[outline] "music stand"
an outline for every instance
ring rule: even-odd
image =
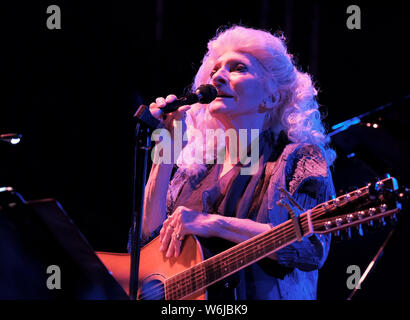
[[[12,188],[4,189],[0,193],[0,299],[26,300],[39,299],[121,300],[128,300],[127,294],[107,270],[85,238],[68,216],[60,204],[55,199],[45,199],[25,202]],[[46,272],[49,266],[59,266],[61,278],[61,287],[50,289],[47,285],[47,281],[52,274]]]

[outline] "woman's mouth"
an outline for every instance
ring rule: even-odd
[[[233,96],[227,94],[219,93],[218,94],[216,98],[233,98]]]

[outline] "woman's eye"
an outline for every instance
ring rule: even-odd
[[[246,66],[242,64],[236,64],[238,65],[234,66],[233,71],[243,72],[246,71]]]

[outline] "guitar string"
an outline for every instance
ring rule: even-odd
[[[187,283],[202,277],[204,274],[204,270],[203,268],[198,268],[198,265],[196,266],[198,269],[194,272],[193,272],[190,278],[186,278],[186,280],[181,283],[181,281],[179,281],[179,285],[183,286],[182,287],[186,286]],[[179,290],[183,290],[183,288],[181,289],[174,288],[171,286],[175,286],[178,280],[174,279],[175,280],[171,280],[171,281],[167,287],[167,292],[172,294]],[[249,243],[248,245],[241,249],[241,250],[233,252],[226,256],[228,261],[232,259],[232,257],[228,257],[237,252],[239,254],[243,254],[250,245]],[[215,273],[215,268],[218,268],[217,267],[216,263],[220,262],[217,259],[214,263],[208,266],[208,270],[211,272]],[[156,285],[157,288],[152,287],[149,293],[151,294],[154,290],[158,288],[160,290],[156,290],[160,293],[162,293],[162,284],[158,285]]]
[[[356,200],[366,195],[367,187],[364,187],[359,190],[363,191],[359,194],[355,191],[349,193],[350,198],[348,199],[345,198],[341,200],[342,202],[335,206],[333,200],[334,202],[334,199],[328,201],[323,204],[321,204],[311,210],[311,218],[314,219],[318,216],[323,215],[321,214],[326,213],[327,210],[332,209],[328,207],[333,205],[333,206],[337,208],[338,207]],[[182,289],[175,288],[174,290],[172,288],[173,285],[175,287],[175,283],[176,279],[173,280],[174,282],[171,282],[168,290],[172,292],[172,291],[181,291],[183,290],[186,282],[190,283],[192,278],[188,279],[186,279],[182,285],[180,284],[182,288]],[[255,243],[255,242],[250,242],[247,246],[256,244]],[[196,272],[192,274],[194,275],[195,277],[198,272]],[[308,219],[305,215],[304,219]],[[235,249],[233,253],[237,253]],[[199,273],[204,273],[200,271],[199,269]],[[271,241],[275,239],[273,239],[268,240]],[[213,265],[209,266],[213,268]],[[292,220],[288,220],[287,222],[291,221]],[[364,193],[362,192],[365,191]],[[343,197],[345,196],[344,194]],[[343,196],[339,197],[340,198]],[[246,248],[245,246],[244,249]]]
[[[193,280],[197,280],[203,278],[204,274],[204,269],[200,268],[190,275],[192,276],[186,279],[182,283],[175,278],[167,287],[167,296],[172,295],[180,291],[181,294],[185,293],[188,288],[186,285],[188,283],[192,283]],[[157,288],[152,287],[144,296],[157,297],[161,297],[163,292],[163,285],[156,285]],[[220,261],[217,260],[212,264],[208,266],[208,270],[213,273],[215,273],[215,270],[221,269],[217,265]],[[246,247],[238,251],[238,254],[243,254],[246,249]],[[231,257],[227,259],[223,259],[228,263],[232,263],[229,261],[235,258]],[[178,284],[182,287],[180,288],[174,287]]]
[[[223,259],[224,261],[228,261],[230,264],[232,259],[236,263],[241,259],[240,254],[243,255],[243,251],[246,251],[249,247],[263,244],[267,242],[275,241],[278,239],[278,235],[272,238],[273,234],[269,234],[255,241],[251,241],[244,247],[240,250],[231,248],[226,252],[232,251],[229,255],[224,254]],[[180,288],[173,288],[178,279],[171,280],[173,278],[167,279],[172,281],[168,286],[167,291],[171,293],[175,293],[175,291],[180,291],[184,290],[184,287],[187,282],[190,283],[192,282],[192,277],[186,280],[181,284],[179,281]],[[279,237],[283,239],[289,237],[289,233],[284,232],[293,228],[292,220],[288,220],[284,223],[287,223],[287,227],[282,229],[282,233]],[[216,260],[212,265],[208,266],[208,270],[216,268],[220,270],[220,268],[216,264],[221,262]],[[199,279],[202,275],[203,271],[202,269],[192,274],[195,278],[200,272]],[[320,207],[313,212],[313,215],[316,215],[321,212],[322,212]],[[302,215],[301,219],[301,223],[306,223],[307,217]],[[176,275],[176,278],[180,275],[183,273]],[[231,256],[234,255],[234,257]]]
[[[293,225],[289,224],[282,230],[282,234],[278,236],[273,236],[273,234],[266,235],[259,239],[255,241],[250,242],[239,250],[235,249],[228,253],[228,252],[215,261],[210,265],[207,266],[207,268],[211,274],[219,273],[222,268],[221,262],[223,261],[226,266],[226,264],[230,265],[237,264],[240,260],[244,260],[243,254],[249,251],[248,249],[252,248],[256,246],[262,246],[267,247],[267,244],[271,244],[279,239],[285,242],[295,239],[295,235],[293,231]],[[175,293],[183,292],[189,290],[190,288],[186,286],[187,282],[192,288],[192,279],[197,280],[201,280],[204,275],[204,269],[200,269],[192,275],[189,279],[184,276],[185,280],[181,283],[180,280],[178,283],[178,277],[172,280],[167,289],[168,294],[171,295]],[[176,285],[179,285],[179,288],[176,288]],[[289,239],[289,234],[291,236]],[[256,253],[256,250],[253,252]]]
[[[239,250],[232,250],[232,248],[228,249],[224,255],[224,261],[230,260],[234,259],[233,255],[242,254],[248,251],[248,248],[255,245],[255,242],[251,242]],[[198,263],[194,268],[199,268],[194,272],[193,272],[190,278],[182,282],[182,284],[179,280],[179,285],[185,286],[187,283],[192,281],[192,279],[197,279],[202,277],[204,272],[203,268],[200,268]],[[167,278],[167,282],[171,280],[167,287],[167,292],[174,293],[175,291],[182,290],[176,288],[173,290],[172,286],[178,283],[177,278],[173,279],[174,277],[178,277],[178,275],[181,275],[184,271],[180,274],[178,274],[168,279]],[[215,268],[218,268],[216,264],[220,261],[216,260],[214,263],[210,264],[207,268],[212,272],[214,272]],[[161,292],[163,285],[159,284],[154,287],[150,288],[150,293],[158,288]],[[274,239],[267,239],[270,241],[275,240],[279,238],[282,238],[289,235],[289,233],[285,234],[281,236],[275,235]],[[285,225],[287,226],[281,230],[284,232],[292,228],[292,225]],[[289,224],[289,221],[284,222]],[[206,260],[200,263],[203,264]],[[260,242],[263,238],[259,239]]]
[[[262,244],[267,241],[271,242],[271,241],[276,239],[279,237],[273,237],[275,238],[271,239],[272,234],[269,235],[264,237],[263,237],[257,241],[250,242],[249,244],[240,250],[241,251],[247,249],[250,245],[254,246],[257,244]],[[180,284],[182,288],[177,288],[172,288],[172,284],[175,287],[175,282],[176,278],[174,280],[168,288],[167,291],[168,291],[168,295],[170,295],[181,292],[185,291],[187,290],[184,290],[185,283],[178,283]],[[192,282],[192,279],[199,278],[197,277],[199,274],[199,277],[203,276],[203,269],[201,269],[196,272],[192,274],[194,276],[183,282]],[[301,222],[302,224],[307,222],[307,218],[306,216],[301,218]],[[214,265],[219,262],[219,261],[209,266],[212,270],[213,268],[218,266]],[[316,217],[316,215],[321,213],[319,209],[319,212],[313,212],[312,216]],[[160,286],[161,287],[160,292],[161,297],[164,290],[162,288],[162,284],[158,286]],[[235,257],[231,257],[223,260],[228,260],[228,261],[233,259],[235,262]],[[290,234],[285,232],[282,238],[286,237]],[[315,226],[322,225],[322,224],[318,223],[320,224],[315,223]],[[289,224],[287,227],[282,230],[288,230]],[[240,252],[235,250],[233,253],[235,253]],[[287,223],[292,222],[288,220],[288,221],[284,222]],[[154,289],[149,293],[153,293]],[[243,252],[239,253],[243,255]],[[302,220],[306,220],[306,221],[302,221]]]
[[[272,234],[270,234],[257,240],[256,242],[252,241],[240,250],[234,250],[226,256],[224,255],[227,259],[223,260],[228,261],[232,260],[235,261],[235,257],[232,257],[233,254],[237,255],[242,254],[244,250],[248,249],[250,246],[254,246],[258,243],[259,245],[265,242],[269,242],[277,240],[279,238],[284,238],[289,236],[289,233],[284,232],[290,229],[293,225],[291,224],[292,220],[288,220],[284,223],[287,223],[287,225],[283,230],[283,235],[276,236],[272,238]],[[203,269],[200,269],[192,273],[190,278],[182,282],[178,281],[181,288],[175,288],[175,285],[178,280],[176,279],[170,281],[172,281],[167,287],[168,296],[179,292],[185,291],[187,282],[191,283],[192,279],[199,278],[203,277]],[[317,215],[321,215],[325,211],[320,207],[315,210],[312,209],[311,215],[314,219]],[[208,270],[217,268],[219,267],[215,264],[221,261],[215,261],[214,263],[208,266]],[[162,297],[163,288],[163,284],[156,285],[160,291],[159,293]],[[301,221],[302,224],[307,222],[307,216],[303,216]],[[155,295],[154,291],[157,288],[154,287],[148,292]],[[238,260],[236,258],[236,263]]]
[[[256,245],[257,244],[261,244],[264,242],[268,242],[275,241],[279,238],[289,237],[289,232],[282,235],[278,236],[277,235],[272,238],[273,233],[268,236],[271,238],[266,238],[266,236],[261,238],[257,242],[253,241],[249,243],[245,246],[239,250],[234,250],[228,249],[225,254],[228,254],[223,256],[223,260],[231,263],[230,260],[234,260],[235,262],[235,257],[231,257],[234,255],[238,255],[248,251],[247,249]],[[167,287],[167,293],[174,293],[178,291],[182,291],[184,287],[187,283],[202,277],[205,271],[201,268],[198,268],[199,263],[196,267],[199,269],[192,273],[191,277],[188,280],[188,278],[182,282],[177,280],[177,278],[173,279]],[[221,261],[217,260],[207,267],[207,269],[214,272],[216,267],[217,270],[220,269],[216,264]],[[162,293],[162,286],[164,285],[160,284],[150,289],[150,293],[154,291],[157,287]],[[281,230],[284,232],[288,230],[292,229],[293,225],[288,225]],[[182,287],[182,289],[174,288],[177,283]],[[180,275],[183,273],[175,275],[167,280],[168,281],[176,276]],[[289,221],[284,222],[290,224]]]
[[[169,287],[168,295],[171,295],[176,293],[178,294],[179,292],[177,291],[180,291],[182,295],[183,294],[184,288],[183,289],[184,284],[183,284],[181,289],[175,289],[177,288],[172,289],[172,287]],[[150,298],[157,297],[159,298],[163,296],[163,292],[162,285],[161,286],[160,284],[161,288],[156,296],[154,292],[151,291],[155,291],[153,290],[150,291],[152,292],[148,292],[151,294]],[[203,274],[203,270],[198,270],[200,271],[195,273],[197,274],[187,280],[190,282],[198,276],[201,277]],[[265,239],[258,244],[260,244],[267,241],[271,241],[273,240],[268,238],[266,239]],[[313,225],[318,226],[323,226],[323,224],[321,223],[316,223]],[[215,265],[210,265],[211,269],[214,269]],[[184,296],[188,295],[187,292]],[[199,273],[201,274],[199,276],[198,272]],[[141,298],[144,299],[144,296]],[[257,243],[253,243],[254,245]],[[145,295],[145,297],[147,296],[149,295]],[[175,284],[175,281],[174,283],[171,284]],[[232,258],[228,259],[229,260]]]
[[[203,269],[199,269],[191,274],[190,278],[183,281],[183,284],[179,280],[179,285],[183,288],[175,288],[175,284],[178,283],[178,279],[170,280],[172,281],[167,287],[167,291],[168,295],[180,291],[182,292],[187,283],[191,283],[193,278],[195,280],[203,276]],[[224,261],[230,261],[227,263],[231,263],[230,260],[237,262],[240,258],[232,257],[233,253],[236,257],[237,256],[244,253],[242,251],[249,248],[249,246],[255,246],[256,242],[252,241],[244,247],[238,251],[234,250],[229,254],[224,257]],[[311,218],[314,219],[327,211],[322,207],[326,207],[326,203],[329,207],[330,206],[329,202],[333,201],[331,200],[322,205],[317,206],[319,207],[311,209]],[[161,295],[162,297],[162,291],[165,291],[165,287],[162,283],[150,289],[149,293],[153,293],[154,291],[159,289]],[[367,194],[360,194],[362,195],[353,194],[357,197],[344,202],[338,205],[342,205],[357,199]],[[263,237],[259,241],[259,245],[264,242],[277,240],[277,237],[272,239]],[[215,261],[214,263],[208,266],[208,270],[217,268],[221,269],[215,264],[219,262]],[[292,220],[288,220],[284,222],[289,224],[282,230],[284,231],[288,230],[293,225],[290,225]],[[312,225],[317,226],[321,226],[321,223],[312,223]],[[285,234],[278,237],[288,237],[289,233]],[[308,220],[306,216],[300,220]],[[226,250],[229,251],[230,249]]]

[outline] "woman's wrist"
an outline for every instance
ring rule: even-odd
[[[241,219],[233,217],[228,217],[217,214],[212,214],[212,236],[224,238],[230,241],[237,243],[248,240],[248,239],[258,235],[271,229],[271,225],[253,221],[249,219]]]

